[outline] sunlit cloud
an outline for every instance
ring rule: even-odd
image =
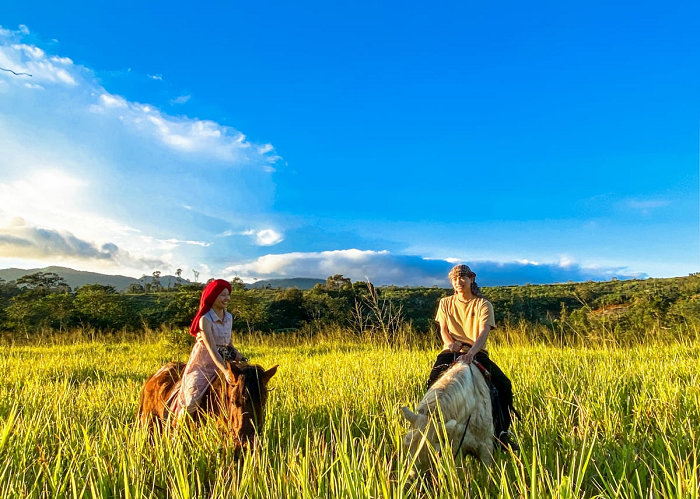
[[[0,66],[34,75],[20,76],[0,71],[0,167],[0,255],[9,260],[54,263],[57,259],[87,270],[112,268],[121,272],[150,273],[155,265],[165,272],[170,268],[198,268],[208,273],[206,252],[213,244],[207,241],[228,226],[244,227],[246,210],[263,215],[274,190],[269,171],[279,159],[271,145],[251,142],[238,130],[210,120],[171,115],[152,104],[132,101],[105,88],[90,68],[75,64],[71,58],[51,53],[49,48],[25,41],[27,29],[10,30],[0,27]],[[275,244],[283,239],[281,234],[270,229],[262,229],[253,234],[251,247]],[[226,171],[225,183],[210,174]],[[189,94],[175,98],[176,104],[189,101]],[[158,74],[148,76],[157,80],[163,77]],[[225,251],[221,245],[215,251]]]
[[[240,233],[241,235],[252,236],[254,240],[256,245],[261,246],[269,246],[277,244],[281,242],[284,238],[282,234],[278,232],[273,229],[264,229],[260,230],[250,230],[244,231]]]
[[[126,266],[161,266],[165,264],[161,261],[156,259],[135,258],[127,252],[121,251],[116,244],[110,243],[99,245],[93,242],[81,239],[70,233],[26,225],[23,220],[16,217],[9,222],[0,227],[0,257],[7,258],[38,259],[48,259],[52,261],[69,259],[74,260],[105,260]]]

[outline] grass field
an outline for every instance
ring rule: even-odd
[[[168,360],[187,358],[165,341],[153,338],[139,341],[81,341],[68,345],[38,346],[0,346],[0,498],[15,497],[354,497],[641,497],[696,498],[700,496],[700,413],[699,344],[594,349],[541,346],[492,346],[491,355],[511,378],[522,420],[513,426],[523,449],[518,455],[498,453],[495,465],[488,470],[471,457],[454,461],[448,453],[438,456],[435,471],[415,481],[408,480],[409,462],[399,445],[408,428],[399,411],[401,405],[416,406],[436,351],[428,348],[391,348],[369,341],[327,339],[303,341],[258,340],[238,343],[246,354],[266,368],[279,364],[268,406],[266,425],[260,444],[244,456],[236,456],[212,424],[168,438],[150,439],[134,422],[138,398],[144,379]]]

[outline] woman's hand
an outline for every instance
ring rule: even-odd
[[[236,383],[236,379],[232,372],[228,369],[224,370],[224,375],[226,379],[227,383],[232,385]]]

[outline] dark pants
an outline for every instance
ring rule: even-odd
[[[491,381],[498,392],[504,426],[503,431],[508,431],[511,423],[511,416],[510,411],[513,405],[513,400],[512,383],[503,372],[488,356],[489,355],[482,351],[475,356],[475,360],[484,366],[484,367],[491,375]],[[462,353],[455,354],[449,350],[445,350],[438,355],[430,374],[427,384],[428,390],[432,385],[453,363],[457,356]]]

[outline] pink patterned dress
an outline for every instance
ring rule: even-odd
[[[178,408],[186,408],[188,412],[192,413],[209,385],[217,375],[218,368],[209,353],[202,339],[203,333],[200,329],[183,374],[177,402]],[[225,312],[223,320],[218,317],[214,311],[210,310],[205,316],[210,322],[214,343],[213,348],[229,345],[231,340],[232,322],[232,316],[229,312]]]

